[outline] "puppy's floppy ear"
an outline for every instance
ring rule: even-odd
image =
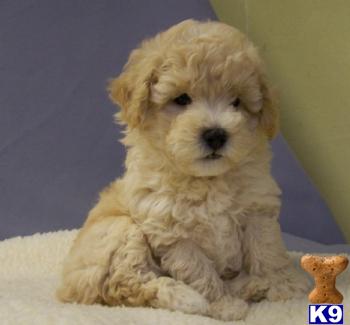
[[[260,56],[257,49],[251,42],[247,41],[247,46],[246,51],[248,55],[249,61],[254,66],[256,70],[256,74],[260,92],[259,104],[254,110],[255,112],[259,111],[259,120],[260,126],[266,134],[269,140],[273,139],[277,134],[279,130],[279,111],[276,91],[269,86],[265,70],[265,65]]]
[[[141,48],[133,50],[126,65],[125,65],[121,74],[115,79],[111,80],[108,87],[109,96],[113,102],[120,106],[120,112],[116,114],[119,121],[126,124],[132,128],[137,127],[144,120],[149,103],[150,91],[150,87],[155,78],[154,73],[156,66],[156,61],[153,56],[148,57],[145,49]]]
[[[279,130],[279,111],[277,97],[275,90],[269,87],[265,76],[264,75],[260,77],[260,86],[262,97],[262,107],[260,113],[260,123],[262,128],[265,132],[270,140],[274,138],[277,134]]]

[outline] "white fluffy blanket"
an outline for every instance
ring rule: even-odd
[[[51,324],[83,325],[94,324],[120,324],[124,325],[133,324],[140,324],[151,325],[164,324],[168,325],[177,324],[181,325],[192,324],[211,325],[224,323],[205,317],[183,314],[179,312],[174,312],[144,308],[106,307],[97,305],[91,306],[72,304],[64,304],[57,301],[53,295],[58,282],[62,262],[77,231],[61,231],[53,233],[39,234],[28,237],[18,237],[0,242],[0,325],[14,324],[18,325],[23,324],[27,325],[34,324],[42,325]],[[308,323],[307,317],[308,302],[306,296],[304,299],[273,303],[265,301],[253,304],[245,321],[233,322],[238,325],[248,324],[261,325],[265,324],[304,325]],[[350,268],[338,277],[338,287],[345,297],[344,303],[344,324],[350,324]],[[290,253],[297,265],[301,254],[302,253]]]

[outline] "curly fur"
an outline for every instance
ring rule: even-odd
[[[109,88],[110,98],[122,108],[116,117],[126,128],[123,143],[128,147],[125,176],[115,181],[101,193],[99,202],[91,211],[65,262],[62,282],[57,295],[63,301],[91,304],[96,303],[133,306],[150,306],[206,315],[225,320],[244,318],[248,310],[248,301],[266,298],[272,300],[287,299],[304,293],[307,289],[307,279],[293,269],[282,241],[278,219],[280,204],[280,190],[270,174],[271,155],[269,141],[278,132],[278,109],[256,49],[246,37],[235,29],[222,23],[187,20],[144,42],[132,52],[120,76],[111,82]],[[221,158],[214,161],[204,159],[210,153],[200,140],[200,134],[203,129],[217,126],[225,129],[229,136],[228,141],[220,151]],[[193,101],[186,108],[174,104],[173,99],[183,93],[189,94]],[[242,104],[236,109],[230,104],[238,96]]]

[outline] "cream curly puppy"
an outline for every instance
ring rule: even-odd
[[[243,319],[248,311],[248,302],[266,298],[272,301],[303,295],[308,288],[308,280],[293,267],[282,241],[278,218],[280,206],[280,190],[270,174],[271,155],[269,141],[278,130],[278,111],[267,83],[257,51],[249,40],[237,30],[222,23],[187,20],[146,41],[133,51],[120,76],[111,82],[109,89],[111,99],[122,108],[117,115],[120,122],[126,125],[124,143],[128,149],[125,175],[113,183],[101,193],[99,202],[91,211],[64,264],[63,277],[57,296],[63,301],[89,304],[98,303],[111,305],[148,306],[205,315],[224,320]]]

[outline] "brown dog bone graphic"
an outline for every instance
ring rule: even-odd
[[[329,256],[327,257],[317,256],[306,254],[301,259],[301,264],[302,268],[312,275],[315,281],[315,288],[310,292],[309,297],[309,302],[316,304],[324,303],[335,304],[340,304],[343,300],[343,295],[337,290],[335,286],[336,280],[336,276],[345,270],[349,262],[347,257],[343,256]]]

